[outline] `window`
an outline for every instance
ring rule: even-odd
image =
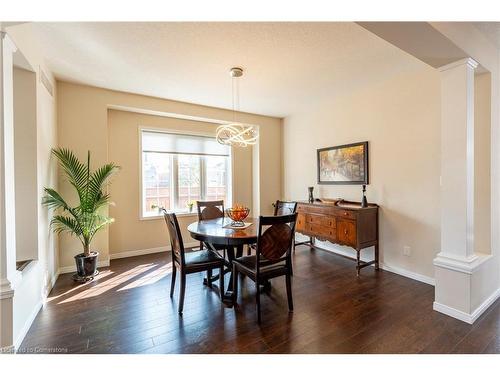
[[[148,130],[141,130],[142,157],[141,208],[142,217],[152,217],[159,216],[158,210],[152,206],[163,207],[168,210],[183,213],[188,212],[188,203],[198,200],[224,200],[226,206],[231,206],[231,160],[230,147],[221,145],[212,137],[175,134]]]

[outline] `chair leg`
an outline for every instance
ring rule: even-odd
[[[180,291],[180,295],[178,311],[180,315],[181,313],[182,315],[184,302],[186,283],[186,274],[181,272],[181,277],[180,282],[181,280]]]
[[[220,296],[221,300],[223,299],[224,295],[224,265],[222,265],[219,270],[219,280]]]
[[[174,263],[173,266],[171,281],[170,296],[172,299],[174,292],[175,288],[176,274],[176,270],[177,268]]]
[[[207,285],[208,287],[212,287],[212,270],[210,269],[208,270],[207,271]]]
[[[260,325],[261,322],[261,316],[260,299],[259,284],[257,280],[255,284],[256,286],[256,296],[257,314],[257,320]]]
[[[233,303],[234,305],[237,301],[238,289],[238,272],[237,268],[235,264],[233,264],[232,284],[232,290],[233,288],[232,295]]]
[[[247,247],[247,255],[249,256],[252,254],[252,250],[249,244]]]
[[[204,247],[203,242],[200,241],[200,250],[203,250]]]
[[[288,274],[286,276],[286,289],[287,297],[288,301],[289,311],[293,311],[293,302],[291,284],[291,276],[292,275]]]

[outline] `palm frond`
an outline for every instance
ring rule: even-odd
[[[97,210],[106,205],[112,204],[113,203],[109,202],[110,198],[110,195],[106,193],[107,194],[103,194],[101,191],[96,198],[94,204],[94,209]]]
[[[61,215],[56,215],[51,219],[50,225],[55,233],[69,232],[70,233],[79,236],[82,234],[82,230],[77,220],[73,218]]]
[[[96,233],[104,227],[114,222],[114,218],[106,217],[101,217],[101,220],[99,220],[100,222],[94,226],[90,237],[90,241],[94,237]]]
[[[106,164],[94,171],[89,180],[89,186],[90,190],[95,196],[97,192],[101,191],[104,186],[107,182],[110,177],[121,168],[113,163],[108,163],[110,164]]]
[[[80,200],[85,199],[84,195],[88,183],[87,172],[87,166],[80,162],[76,156],[71,150],[63,148],[52,149],[52,153],[58,158],[59,162],[65,173],[68,180],[75,188],[79,196]]]
[[[46,194],[43,198],[42,200],[42,204],[48,206],[48,207],[53,209],[57,209],[62,208],[60,209],[68,210],[69,208],[68,204],[65,201],[54,189],[49,188],[45,188],[44,190]]]

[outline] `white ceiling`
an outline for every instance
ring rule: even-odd
[[[482,32],[499,50],[500,48],[500,22],[474,22],[474,26]]]
[[[354,23],[107,23],[29,23],[39,37],[49,67],[58,79],[129,92],[224,108],[231,108],[231,80],[227,71],[233,66],[244,67],[245,73],[240,82],[240,111],[283,117],[294,112],[297,108],[326,95],[333,96],[404,71],[422,68],[422,63]]]

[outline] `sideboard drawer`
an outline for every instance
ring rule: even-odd
[[[335,227],[335,220],[333,217],[313,214],[309,214],[307,215],[306,216],[306,222],[312,224],[328,227]]]
[[[334,240],[336,237],[336,230],[333,228],[315,224],[307,223],[306,226],[306,231],[310,233],[315,233],[318,237],[330,239]]]
[[[347,220],[339,219],[337,223],[337,239],[339,243],[351,246],[356,248],[356,222],[351,220]]]
[[[339,210],[335,213],[336,215],[336,216],[345,218],[349,219],[354,220],[356,219],[356,215],[354,212],[347,210]]]

